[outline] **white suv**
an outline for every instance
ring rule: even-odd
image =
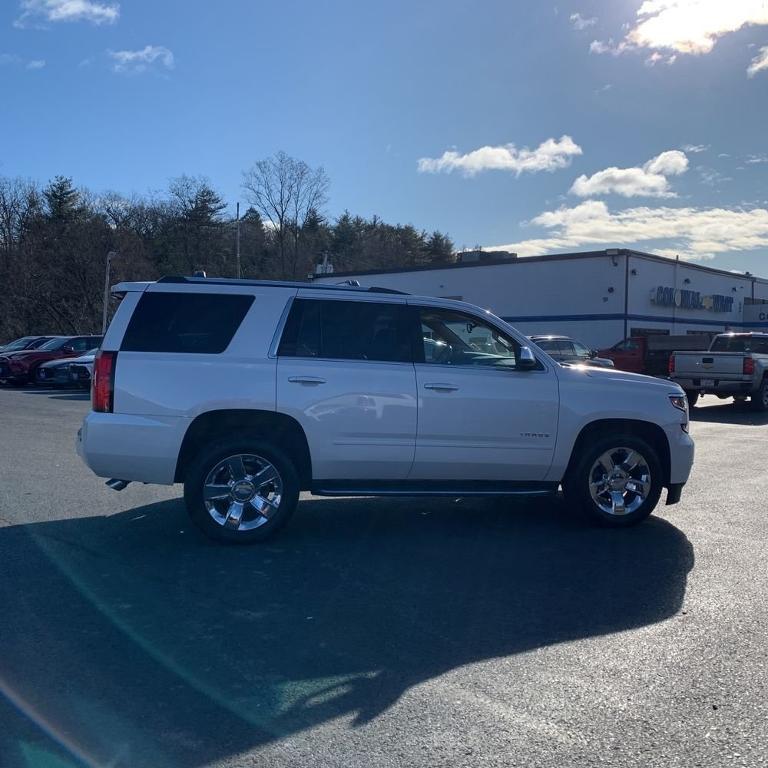
[[[649,516],[666,486],[668,504],[677,502],[692,466],[694,449],[688,430],[687,402],[680,387],[668,381],[607,369],[561,366],[501,319],[468,303],[408,295],[384,289],[312,284],[181,277],[149,283],[122,283],[112,291],[122,299],[94,365],[93,407],[77,437],[78,452],[91,469],[118,490],[131,481],[164,484],[182,483],[190,516],[205,533],[224,542],[249,542],[265,538],[287,522],[303,489],[322,495],[444,495],[554,495],[561,484],[570,506],[588,511],[605,524],[625,527]]]

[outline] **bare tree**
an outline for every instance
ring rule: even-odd
[[[291,276],[295,278],[298,264],[301,231],[311,215],[321,210],[327,201],[329,180],[323,168],[312,169],[303,161],[295,159],[281,151],[273,156],[256,162],[244,175],[243,185],[250,203],[263,217],[271,223],[278,249],[281,277]],[[289,240],[292,245],[291,262],[289,271],[286,257]]]

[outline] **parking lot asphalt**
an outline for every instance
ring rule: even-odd
[[[132,485],[120,494],[107,490],[74,453],[74,435],[89,406],[86,394],[3,388],[0,404],[0,767],[143,766],[665,766],[768,766],[768,480],[764,471],[768,417],[707,397],[695,412],[696,466],[681,501],[632,530],[610,531],[587,526],[570,513],[563,501],[320,499],[306,496],[289,526],[277,539],[258,547],[222,547],[206,540],[188,524],[179,489]]]

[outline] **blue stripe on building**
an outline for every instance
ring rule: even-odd
[[[734,327],[768,327],[768,322],[747,322],[727,320],[708,320],[699,318],[630,314],[625,315],[621,313],[605,314],[541,315],[519,316],[505,316],[501,318],[509,323],[534,322],[563,322],[620,320],[685,324],[716,326],[721,327],[726,325]]]

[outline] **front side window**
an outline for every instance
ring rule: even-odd
[[[88,338],[77,338],[71,340],[68,345],[72,348],[73,351],[80,352],[85,352],[90,346]]]
[[[574,356],[583,359],[590,359],[592,355],[591,351],[589,349],[579,342],[573,341],[575,342],[571,342],[574,350]]]
[[[520,346],[515,340],[488,324],[470,315],[455,311],[429,308],[420,308],[419,313],[423,343],[424,362],[436,364],[464,366],[484,366],[509,369],[515,369]]]
[[[392,304],[367,301],[296,299],[293,303],[278,350],[278,356],[346,360],[363,360],[385,362],[413,362],[412,311],[404,304]]]

